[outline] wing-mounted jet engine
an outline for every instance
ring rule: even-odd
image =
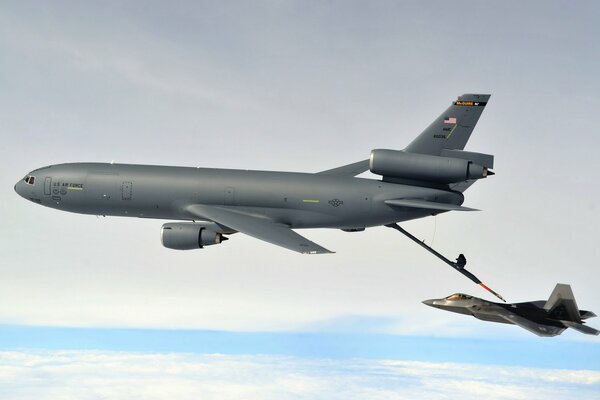
[[[223,229],[213,222],[203,222],[201,223],[168,223],[163,225],[161,229],[161,241],[164,246],[171,249],[182,250],[186,250],[202,248],[209,245],[219,244],[229,239],[223,235]]]

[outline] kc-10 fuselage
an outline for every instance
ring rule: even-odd
[[[464,199],[462,193],[432,188],[425,188],[351,177],[347,178],[316,174],[159,166],[94,163],[74,163],[49,166],[29,173],[35,179],[32,186],[21,180],[14,188],[20,195],[36,203],[59,210],[85,214],[183,220],[198,220],[198,216],[189,213],[185,207],[195,204],[212,205],[236,209],[245,213],[260,215],[293,228],[322,228],[359,229],[422,217],[443,211],[405,209],[389,206],[384,200],[403,198],[418,198],[434,202],[461,205]]]

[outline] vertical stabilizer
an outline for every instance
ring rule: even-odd
[[[580,323],[581,321],[579,310],[570,285],[564,284],[557,284],[550,297],[544,306],[544,309],[548,311],[551,318],[560,320],[569,321]]]
[[[457,100],[416,138],[405,148],[406,152],[440,156],[443,149],[456,150],[463,150],[490,97],[490,94],[465,94],[460,96]]]

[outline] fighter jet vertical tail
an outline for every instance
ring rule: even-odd
[[[564,284],[557,284],[543,308],[548,311],[552,318],[565,321],[570,321],[580,323],[581,321],[581,316],[570,285]]]
[[[406,152],[440,156],[444,149],[451,150],[463,150],[490,97],[490,94],[463,94],[416,138],[405,148]]]

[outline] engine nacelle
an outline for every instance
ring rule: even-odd
[[[168,223],[163,225],[161,229],[161,241],[163,245],[168,248],[180,250],[185,250],[203,248],[204,246],[218,244],[227,239],[222,233],[215,231],[220,228],[216,224],[208,222],[209,223]]]
[[[471,179],[478,179],[485,178],[488,174],[488,169],[484,167],[466,159],[419,154],[393,150],[381,149],[371,151],[369,168],[372,173],[388,177],[439,183],[451,183],[460,182]]]

